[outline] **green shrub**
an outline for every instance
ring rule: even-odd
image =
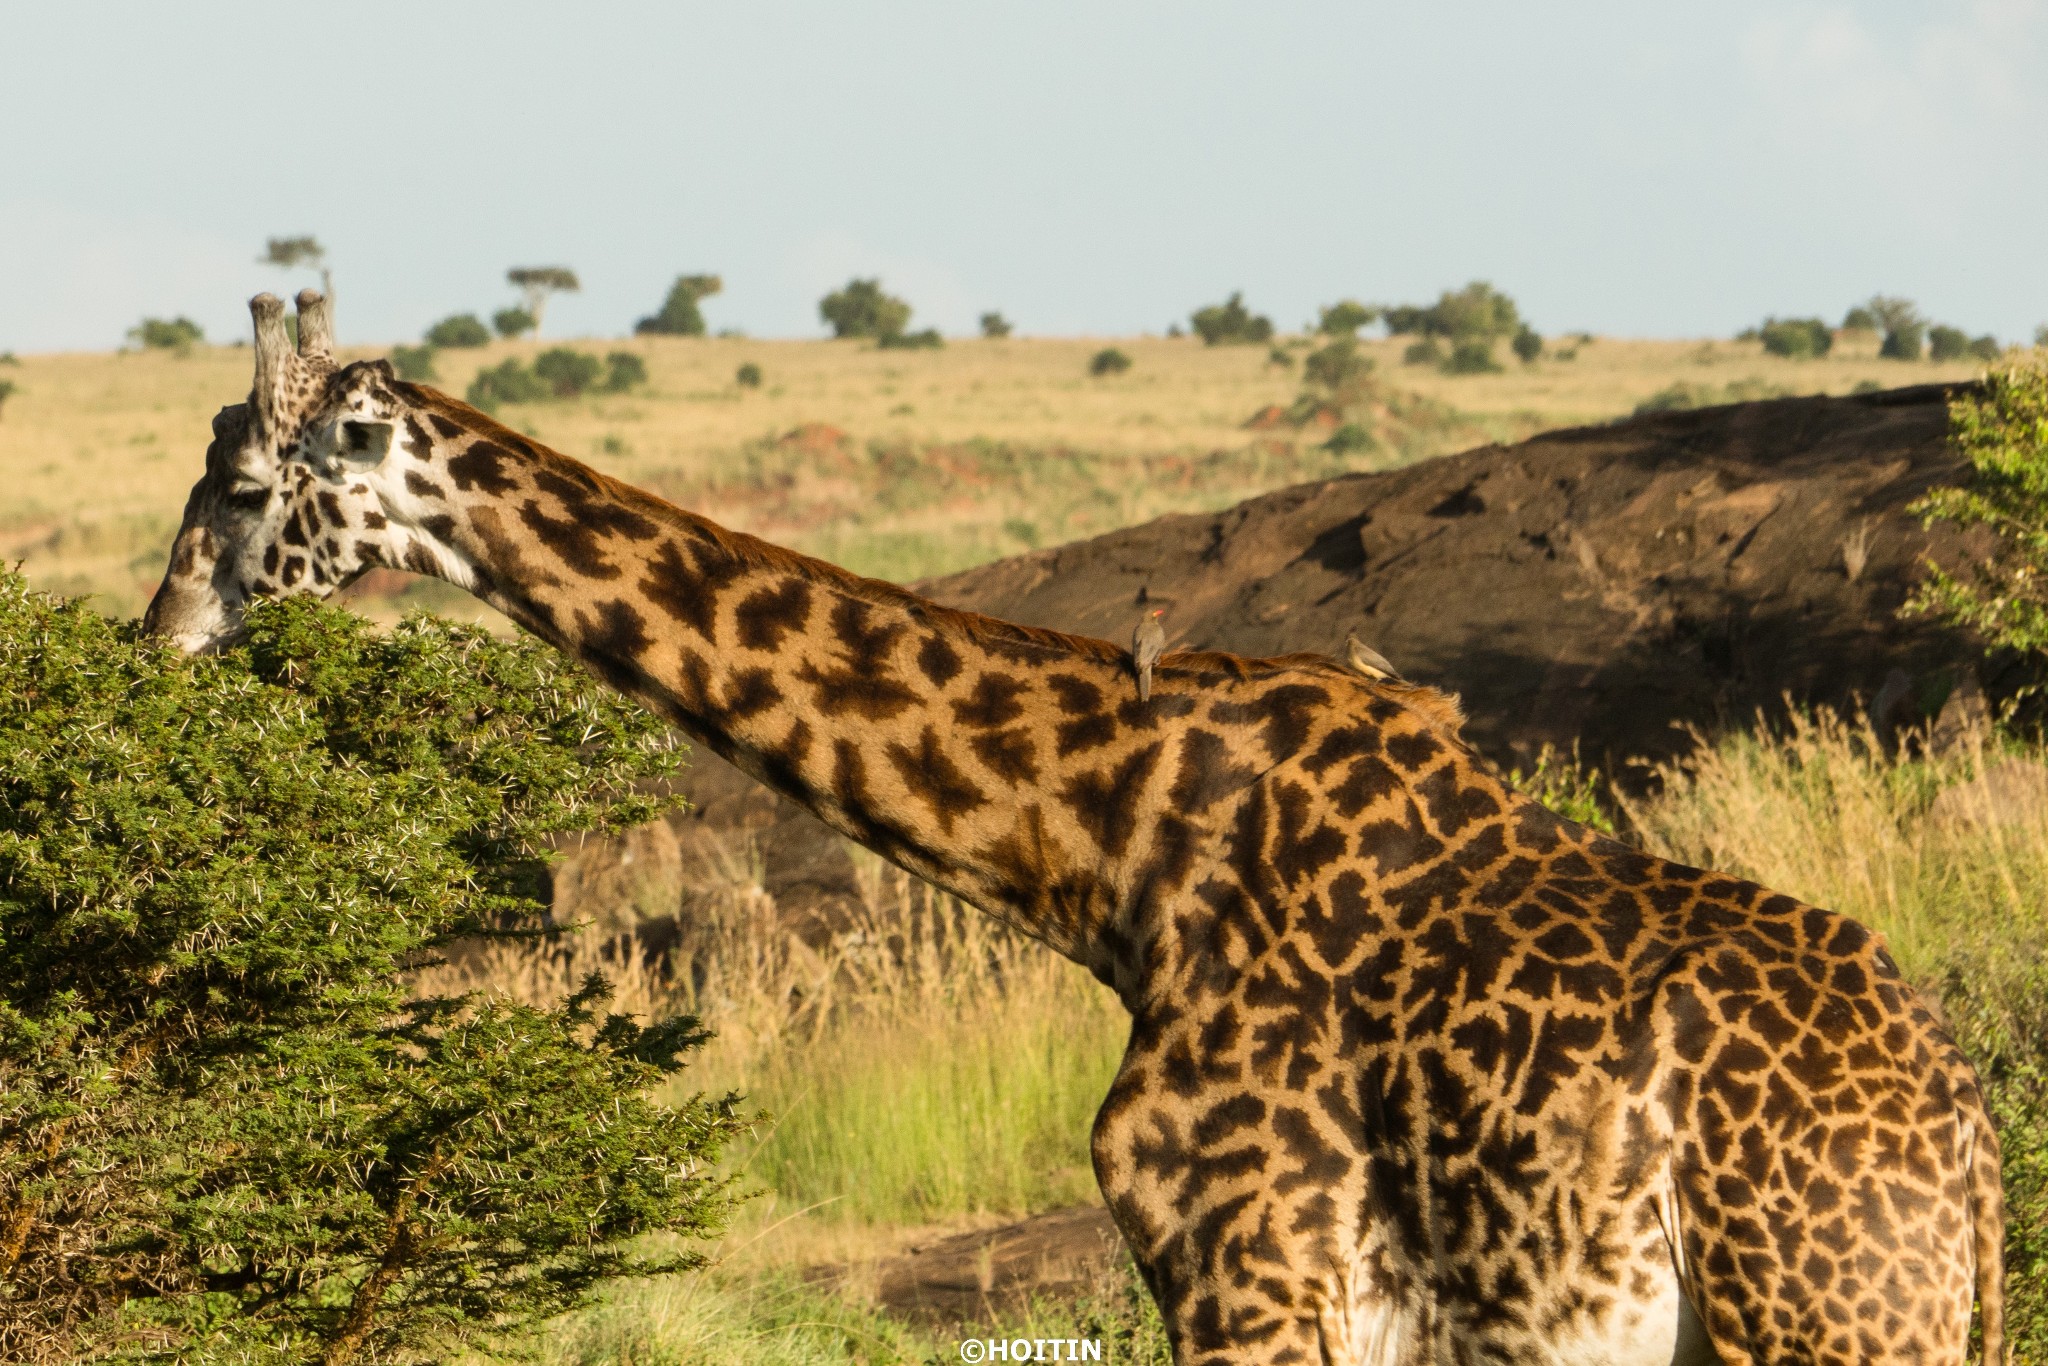
[[[533,373],[548,389],[554,398],[575,398],[593,386],[604,371],[604,364],[596,357],[565,347],[556,347],[541,353],[533,362]]]
[[[901,334],[907,327],[913,309],[907,302],[883,293],[877,278],[861,279],[855,278],[840,290],[827,295],[819,302],[819,314],[838,338],[882,338]]]
[[[1457,342],[1440,367],[1447,374],[1467,374],[1498,373],[1503,368],[1494,358],[1492,341],[1479,337],[1472,337]]]
[[[1483,281],[1474,281],[1458,291],[1444,291],[1435,304],[1428,306],[1401,305],[1384,308],[1382,316],[1391,334],[1416,334],[1455,341],[1474,339],[1491,340],[1515,335],[1524,325],[1513,299]]]
[[[991,311],[980,314],[979,323],[981,334],[986,339],[999,339],[1009,337],[1013,330],[1012,325],[1000,311]]]
[[[203,341],[203,332],[199,325],[187,318],[180,316],[173,319],[145,318],[126,335],[144,349],[172,350],[181,354],[189,350],[193,344]]]
[[[392,348],[390,359],[399,377],[408,381],[421,382],[431,381],[437,378],[433,362],[437,351],[433,345],[422,345],[418,346],[398,345]]]
[[[458,935],[540,923],[545,841],[572,831],[621,829],[660,811],[641,791],[673,774],[679,757],[661,724],[540,644],[414,618],[388,634],[303,599],[250,609],[248,644],[222,657],[187,660],[84,607],[34,595],[17,575],[0,575],[0,1227],[0,1358],[290,1361],[445,1360],[459,1339],[529,1323],[588,1302],[608,1279],[649,1269],[622,1241],[660,1228],[698,1237],[716,1228],[730,1196],[702,1172],[740,1127],[731,1101],[655,1105],[646,1096],[704,1036],[689,1019],[647,1030],[602,1012],[602,982],[548,1009],[480,999],[409,1001],[403,973]],[[655,1259],[673,1266],[700,1260],[682,1250]]]
[[[1876,316],[1868,306],[1858,305],[1848,309],[1841,324],[1842,330],[1873,332],[1878,330],[1878,321]]]
[[[512,339],[536,331],[537,323],[534,313],[523,307],[514,306],[496,311],[492,317],[492,326],[501,338]]]
[[[1930,613],[1981,632],[1991,644],[2027,652],[2048,651],[2048,361],[2036,356],[1992,367],[1978,393],[1963,393],[1949,403],[1949,430],[1952,443],[1971,463],[1971,475],[1961,487],[1936,487],[1908,508],[1926,520],[1945,519],[1967,526],[1987,526],[1998,534],[1998,547],[1990,557],[1974,564],[1967,581],[1930,562],[1926,581],[1909,597],[1905,611]]]
[[[1970,338],[1960,329],[1945,325],[1934,325],[1927,332],[1928,359],[1938,362],[1956,361],[1967,358],[1970,354]]]
[[[1130,369],[1133,363],[1131,358],[1119,349],[1112,347],[1097,352],[1090,360],[1088,369],[1091,376],[1101,377],[1121,374]]]
[[[1921,359],[1926,335],[1926,324],[1911,301],[1898,297],[1878,295],[1868,301],[1864,308],[1872,320],[1885,333],[1880,348],[1880,356],[1891,359],[1916,360]]]
[[[1192,328],[1207,345],[1232,344],[1267,344],[1275,332],[1269,318],[1253,314],[1243,305],[1241,292],[1233,292],[1225,303],[1197,309],[1190,317]]]
[[[1372,450],[1380,444],[1368,428],[1358,422],[1347,422],[1337,428],[1323,445],[1325,450],[1338,455],[1352,455]]]
[[[1710,391],[1678,381],[1655,393],[1635,406],[1631,415],[1642,416],[1693,409],[1711,404],[1713,399]]]
[[[19,366],[20,362],[18,356],[11,350],[6,351],[0,351],[0,365]]]
[[[760,366],[752,361],[740,364],[735,374],[735,383],[744,388],[759,388],[763,381],[763,373]]]
[[[1426,337],[1404,348],[1402,358],[1405,365],[1441,365],[1447,355],[1439,342],[1434,337]]]
[[[645,362],[635,353],[623,351],[612,351],[605,357],[605,375],[601,388],[607,392],[618,393],[646,383],[649,377]]]
[[[1543,339],[1534,329],[1525,324],[1514,334],[1510,345],[1514,353],[1525,365],[1534,363],[1541,355],[1543,347]]]
[[[635,334],[702,336],[706,334],[706,325],[699,306],[701,300],[722,291],[722,277],[710,274],[679,276],[673,284],[660,310],[654,315],[640,319],[635,325]]]
[[[1825,356],[1833,345],[1833,332],[1820,318],[1787,319],[1767,318],[1756,333],[1766,353],[1790,358],[1807,359]]]
[[[1371,358],[1360,354],[1357,341],[1350,336],[1342,336],[1311,353],[1305,359],[1303,377],[1306,382],[1320,386],[1335,395],[1355,385],[1374,367]]]
[[[1968,347],[1968,355],[1973,358],[1993,363],[2002,356],[2004,349],[1993,335],[1986,334],[1972,340]]]
[[[6,401],[18,391],[18,386],[10,379],[0,379],[0,411],[4,411]]]
[[[2043,324],[2036,327],[2033,339],[2036,348],[2048,348],[2048,324]]]
[[[541,402],[554,396],[552,387],[532,370],[515,359],[509,358],[494,367],[487,367],[479,372],[465,392],[465,398],[468,403],[486,412],[496,412],[501,404]]]
[[[480,347],[488,344],[491,339],[490,332],[474,314],[457,314],[444,318],[427,329],[423,338],[428,345],[438,348],[454,349]]]
[[[1880,347],[1880,357],[1901,360],[1918,360],[1922,358],[1925,344],[1925,329],[1918,323],[1906,323],[1887,330]]]
[[[1380,310],[1354,300],[1346,299],[1335,304],[1321,307],[1316,331],[1336,338],[1353,337],[1359,329],[1372,323],[1380,316]]]
[[[1547,743],[1540,750],[1530,771],[1511,770],[1507,778],[1513,788],[1567,819],[1611,835],[1617,832],[1616,818],[1608,788],[1599,769],[1582,761],[1575,743],[1569,758]]]
[[[1294,356],[1282,346],[1274,346],[1269,349],[1267,360],[1267,364],[1290,369],[1294,364]]]
[[[875,341],[879,349],[938,349],[944,346],[943,337],[935,328],[929,328],[914,332],[891,332],[880,335]]]

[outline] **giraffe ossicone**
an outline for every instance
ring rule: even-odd
[[[1990,1353],[2003,1341],[1998,1143],[1972,1070],[1871,932],[1851,919],[1736,879],[1659,860],[1559,818],[1509,789],[1460,739],[1456,705],[1438,693],[1312,654],[1260,660],[1185,651],[1160,655],[1141,703],[1131,654],[1109,643],[975,617],[730,531],[589,469],[376,362],[335,365],[318,296],[301,295],[299,346],[288,347],[277,300],[255,300],[257,389],[221,415],[147,624],[189,652],[231,642],[252,597],[333,590],[373,565],[437,575],[469,589],[845,834],[1087,966],[1133,1015],[1128,1051],[1093,1128],[1094,1169],[1184,1363],[1962,1361],[1977,1303]]]

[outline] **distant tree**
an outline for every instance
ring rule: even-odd
[[[1112,347],[1097,352],[1091,359],[1089,365],[1090,376],[1103,377],[1121,374],[1129,370],[1133,363],[1131,358],[1119,349]]]
[[[735,371],[735,382],[740,388],[759,388],[763,381],[763,373],[760,366],[753,362],[744,362]]]
[[[2048,324],[2041,324],[2034,331],[2034,346],[2042,348],[2048,348]]]
[[[1177,320],[1168,324],[1164,335],[1169,339],[1177,339],[1187,335]]]
[[[988,339],[999,339],[1009,337],[1012,332],[1012,325],[1000,311],[990,311],[981,315],[979,321],[981,335]]]
[[[168,320],[147,317],[126,335],[145,349],[169,350],[182,354],[190,350],[192,345],[203,340],[203,332],[199,325],[184,316]]]
[[[1404,364],[1412,365],[1431,364],[1442,364],[1446,354],[1438,339],[1426,336],[1405,348],[1402,358]]]
[[[508,339],[515,339],[530,332],[537,335],[538,323],[534,315],[523,307],[514,306],[496,311],[492,318],[492,326],[499,336]]]
[[[475,376],[464,395],[466,402],[486,412],[496,412],[501,404],[541,402],[554,397],[553,388],[532,369],[509,357],[497,366],[483,369]]]
[[[1543,346],[1543,339],[1536,331],[1525,323],[1520,328],[1513,337],[1511,343],[1512,350],[1524,364],[1531,364],[1540,357]]]
[[[1928,359],[1938,362],[1954,361],[1967,358],[1970,354],[1971,339],[1960,329],[1946,325],[1934,325],[1927,331]]]
[[[877,278],[862,279],[854,278],[842,289],[826,295],[819,303],[820,317],[832,327],[835,338],[882,338],[902,335],[914,310],[907,302],[884,293]]]
[[[1893,359],[1916,360],[1921,358],[1925,343],[1926,323],[1912,302],[1902,298],[1879,295],[1874,297],[1864,306],[1884,334],[1880,349],[1880,356]]]
[[[1269,349],[1267,360],[1269,364],[1283,368],[1292,368],[1295,362],[1294,356],[1284,347],[1275,345]]]
[[[569,348],[557,347],[542,353],[533,362],[533,373],[545,384],[555,398],[569,398],[578,396],[597,382],[605,367],[598,358]]]
[[[474,314],[457,314],[444,318],[427,329],[424,335],[425,342],[433,347],[454,349],[480,347],[489,344],[491,333]]]
[[[1307,383],[1320,386],[1337,396],[1361,380],[1372,368],[1372,359],[1360,354],[1355,337],[1343,335],[1308,355],[1304,365],[1303,378]]]
[[[1841,326],[1844,331],[1878,331],[1878,320],[1869,307],[1862,305],[1857,305],[1852,307],[1845,313]]]
[[[605,357],[605,376],[601,387],[608,392],[622,392],[646,383],[648,379],[648,371],[642,358],[636,354],[624,351],[612,351]]]
[[[316,270],[320,276],[322,293],[332,302],[333,296],[331,273],[325,263],[326,251],[314,236],[305,236],[267,239],[265,254],[259,259],[260,263],[288,270],[304,267]]]
[[[1766,353],[1789,358],[1804,359],[1825,356],[1833,345],[1833,331],[1819,318],[1781,319],[1770,317],[1755,331]]]
[[[0,411],[4,411],[6,401],[18,391],[18,387],[12,380],[0,379]]]
[[[573,270],[559,266],[542,267],[519,267],[508,270],[506,280],[524,293],[525,311],[533,320],[532,331],[537,338],[542,328],[546,303],[555,292],[580,292],[580,283]]]
[[[399,345],[392,348],[390,359],[400,378],[410,381],[421,382],[431,381],[437,378],[433,362],[436,354],[436,348],[431,345],[411,346]]]
[[[1325,335],[1336,337],[1354,336],[1359,329],[1370,324],[1379,317],[1381,310],[1347,298],[1335,304],[1321,307],[1316,330]]]
[[[937,349],[943,347],[944,339],[936,329],[929,328],[914,332],[900,332],[883,334],[877,340],[877,347],[884,349]]]
[[[1442,371],[1451,374],[1474,374],[1499,372],[1502,368],[1494,358],[1492,341],[1482,336],[1469,336],[1456,342],[1451,351],[1441,364]]]
[[[1415,305],[1392,305],[1381,308],[1381,316],[1390,335],[1410,335],[1428,332],[1433,313],[1431,307]]]
[[[1197,309],[1189,318],[1193,329],[1207,345],[1232,344],[1266,344],[1275,332],[1269,318],[1251,313],[1243,304],[1241,292],[1233,292],[1225,303]]]
[[[2003,354],[2004,348],[1992,334],[1986,334],[1971,341],[1968,350],[1969,356],[1989,362],[1998,360]]]
[[[707,330],[699,305],[700,301],[722,292],[722,277],[711,274],[679,276],[673,284],[660,310],[654,315],[639,320],[634,327],[636,334],[703,336]]]

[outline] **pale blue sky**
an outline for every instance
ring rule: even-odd
[[[1111,3],[379,4],[296,6],[268,3],[19,5],[0,34],[0,351],[112,346],[140,315],[188,313],[221,339],[242,334],[248,294],[307,282],[254,264],[266,236],[313,232],[331,249],[344,341],[406,340],[439,315],[508,304],[507,265],[567,263],[585,284],[550,310],[551,335],[618,335],[655,306],[676,273],[722,272],[709,320],[760,335],[820,335],[816,298],[854,274],[878,274],[930,324],[964,333],[983,309],[1001,308],[1027,333],[1151,332],[1236,288],[1287,327],[1336,297],[1415,301],[1477,276],[1509,290],[1541,329],[1665,336],[1726,334],[1776,311],[1830,316],[1877,290],[1914,297],[1933,318],[2015,339],[2048,319],[2048,4],[1536,4]]]

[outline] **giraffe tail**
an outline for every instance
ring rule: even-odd
[[[2003,1247],[2005,1222],[1999,1143],[1986,1114],[1975,1115],[1976,1141],[1970,1145],[1968,1179],[1975,1249],[1976,1291],[1981,1323],[1982,1359],[1987,1366],[2002,1366],[2006,1359],[2004,1307]]]

